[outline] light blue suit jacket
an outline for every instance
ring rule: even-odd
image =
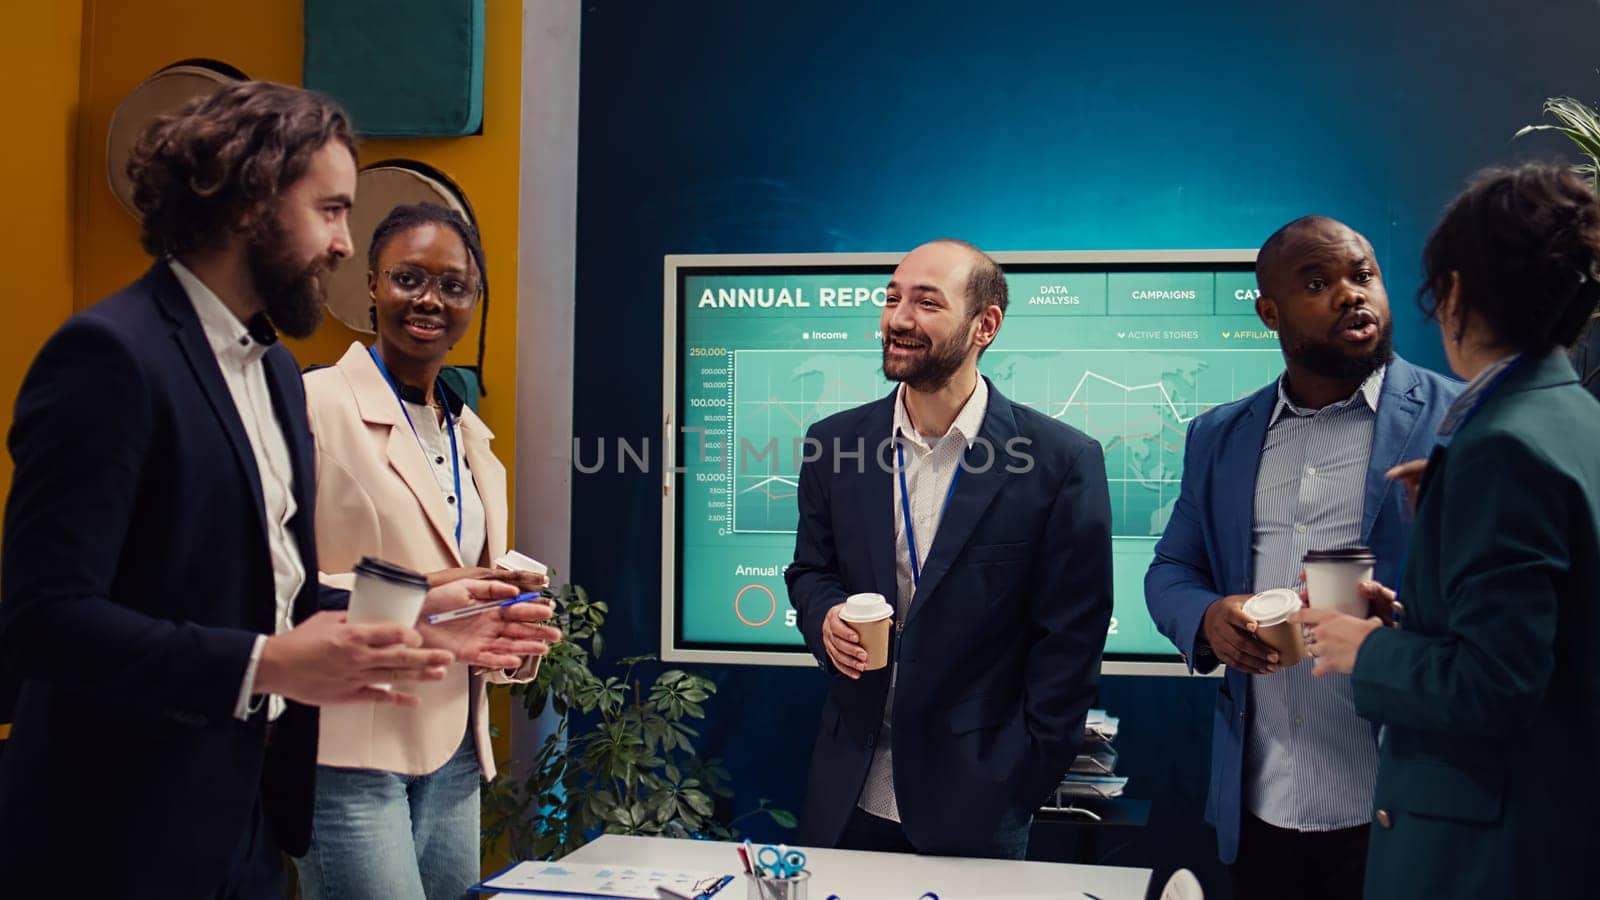
[[[1200,641],[1203,612],[1221,596],[1252,592],[1254,578],[1252,545],[1255,480],[1278,389],[1276,380],[1248,397],[1211,410],[1192,421],[1188,431],[1180,495],[1145,579],[1146,602],[1155,623],[1184,656],[1192,671],[1210,672],[1219,662]],[[1397,357],[1389,364],[1379,400],[1363,505],[1361,543],[1374,549],[1378,558],[1374,577],[1384,584],[1396,584],[1411,519],[1403,487],[1384,478],[1384,472],[1396,464],[1429,455],[1440,419],[1463,385],[1412,365]],[[1219,854],[1224,863],[1233,863],[1237,853],[1242,793],[1241,778],[1248,715],[1249,676],[1229,668],[1225,673],[1214,716],[1210,784],[1204,817],[1217,829]]]

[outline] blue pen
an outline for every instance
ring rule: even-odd
[[[487,612],[496,609],[530,601],[551,595],[544,591],[528,592],[497,603],[483,603],[429,616],[424,620],[428,624],[438,624]]]

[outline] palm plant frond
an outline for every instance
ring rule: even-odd
[[[1576,98],[1562,96],[1548,98],[1544,103],[1543,112],[1556,120],[1557,124],[1535,124],[1524,126],[1513,135],[1513,140],[1535,132],[1552,131],[1566,136],[1589,159],[1588,163],[1574,166],[1574,170],[1588,178],[1595,187],[1600,188],[1600,182],[1596,179],[1600,172],[1600,113]]]
[[[1600,195],[1600,113],[1580,100],[1569,96],[1547,97],[1542,111],[1560,124],[1538,124],[1524,126],[1513,135],[1514,140],[1535,132],[1552,131],[1565,135],[1588,159],[1587,163],[1572,165],[1572,170],[1589,181],[1591,188]],[[1591,317],[1600,322],[1600,309]]]

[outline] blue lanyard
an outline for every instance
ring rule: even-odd
[[[920,587],[920,568],[917,544],[910,508],[909,495],[905,473],[906,469],[902,438],[896,445],[903,521],[907,538],[914,588]],[[954,494],[963,470],[959,461],[941,508],[941,522]]]
[[[464,498],[462,494],[459,455],[453,417],[441,386],[436,383],[434,389],[444,413],[446,429],[450,440],[455,493],[455,511],[456,515],[455,534],[458,553],[461,552]],[[399,386],[388,370],[374,346],[369,348],[369,353],[381,374],[394,392],[401,411],[412,431],[426,463],[428,454],[401,397]]]

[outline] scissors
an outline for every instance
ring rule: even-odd
[[[802,851],[789,849],[785,844],[774,846],[769,845],[761,847],[757,854],[757,862],[770,873],[772,877],[780,879],[796,878],[804,869],[808,859]]]

